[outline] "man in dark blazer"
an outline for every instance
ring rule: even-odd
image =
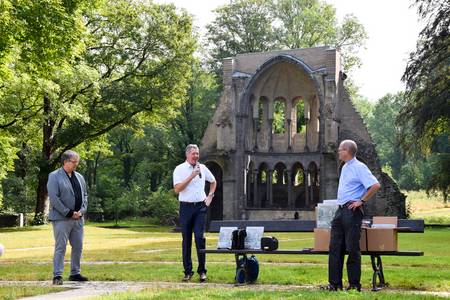
[[[83,234],[84,218],[87,208],[88,195],[85,181],[82,175],[75,171],[80,159],[79,154],[70,150],[66,150],[62,155],[61,159],[62,163],[62,167],[50,173],[47,186],[50,203],[49,219],[52,223],[53,227],[55,242],[53,265],[53,284],[58,285],[63,285],[62,275],[64,268],[64,258],[68,240],[72,246],[71,257],[71,267],[69,281],[86,281],[89,279],[80,274],[80,265],[83,242]]]

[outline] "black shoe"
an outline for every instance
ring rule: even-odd
[[[361,292],[361,285],[356,285],[353,284],[349,285],[346,289],[346,291],[354,290],[358,290],[356,291]]]
[[[341,287],[343,286],[337,286],[330,284],[323,286],[320,287],[321,290],[330,291],[336,291],[344,289]]]
[[[88,281],[88,278],[84,276],[80,275],[82,274],[77,274],[75,275],[70,275],[69,277],[69,281]]]
[[[205,282],[207,279],[206,273],[201,273],[200,276],[200,282]]]
[[[63,281],[61,276],[55,276],[53,279],[53,285],[63,285]]]
[[[192,279],[193,273],[187,273],[189,274],[185,274],[185,275],[182,280],[182,281],[186,282],[190,281],[191,277]]]

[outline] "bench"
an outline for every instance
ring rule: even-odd
[[[265,232],[312,232],[315,227],[315,221],[290,220],[286,221],[263,221],[232,220],[228,221],[211,221],[209,228],[209,232],[219,232],[222,226],[236,226],[240,228],[244,228],[248,226],[264,226]],[[372,283],[372,291],[377,291],[384,287],[389,286],[385,279],[382,261],[382,256],[422,256],[425,254],[420,251],[385,251],[381,252],[375,251],[362,251],[361,254],[370,256],[371,260],[371,265],[373,270]],[[329,251],[316,251],[310,247],[298,250],[279,250],[271,251],[246,249],[240,250],[218,249],[208,249],[200,250],[201,253],[210,254],[235,254],[236,268],[239,268],[239,263],[240,259],[247,259],[247,255],[268,254],[293,255],[328,255]],[[398,222],[398,232],[411,233],[424,233],[424,220],[410,220],[400,219]]]

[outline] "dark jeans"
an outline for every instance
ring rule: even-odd
[[[192,274],[192,261],[191,257],[192,239],[192,232],[194,232],[198,261],[198,265],[197,274],[206,273],[205,262],[205,253],[199,253],[199,250],[205,248],[205,240],[204,236],[205,224],[205,219],[207,211],[207,207],[204,202],[196,203],[191,204],[191,203],[180,202],[180,222],[182,234],[182,249],[184,273],[187,274]]]
[[[359,243],[360,239],[361,225],[363,217],[363,213],[362,209],[358,208],[354,211],[345,207],[338,209],[332,222],[328,267],[329,283],[337,287],[342,287],[343,268],[345,252],[346,250],[348,253],[347,264],[347,272],[349,284],[355,286],[360,286],[361,268],[361,255]]]

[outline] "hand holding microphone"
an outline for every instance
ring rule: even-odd
[[[200,170],[200,165],[197,161],[197,163],[195,167],[196,171],[198,171],[198,174],[199,178],[202,178],[201,169]]]
[[[193,166],[192,178],[193,178],[198,175],[200,179],[202,177],[200,169],[200,165],[201,164],[197,163]]]

